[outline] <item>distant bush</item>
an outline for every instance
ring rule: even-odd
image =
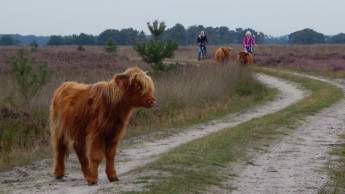
[[[30,44],[31,50],[31,52],[36,52],[38,48],[38,45],[36,41],[32,41]]]
[[[143,59],[145,62],[151,64],[152,69],[157,72],[158,71],[166,71],[170,69],[171,69],[169,65],[163,63],[164,58],[169,58],[173,57],[175,51],[178,47],[177,43],[173,41],[169,40],[165,42],[161,41],[160,38],[166,27],[164,22],[160,22],[159,24],[158,20],[154,21],[152,25],[149,23],[147,24],[152,36],[152,38],[150,41],[138,44],[134,46],[134,48]]]
[[[19,91],[26,101],[27,101],[35,95],[42,87],[44,85],[47,83],[48,73],[48,68],[46,63],[42,64],[39,64],[32,60],[30,60],[27,54],[24,50],[20,50],[17,56],[12,58],[10,61],[11,69],[11,70],[15,77],[16,84],[18,87]]]
[[[106,52],[111,53],[115,53],[117,49],[117,46],[112,39],[109,39],[106,43],[106,44],[105,48]]]
[[[80,44],[77,48],[78,51],[85,51],[85,48],[81,45]]]

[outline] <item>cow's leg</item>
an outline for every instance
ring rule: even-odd
[[[106,162],[106,168],[105,170],[108,178],[110,182],[118,181],[119,180],[116,173],[115,166],[115,158],[117,147],[117,142],[114,143],[110,145],[107,145],[105,152]]]
[[[54,174],[56,179],[62,179],[64,175],[65,165],[64,167],[65,158],[67,154],[67,148],[65,144],[64,143],[63,138],[59,138],[59,139],[52,140],[54,141],[55,156],[54,157]]]
[[[81,145],[74,145],[74,148],[81,165],[81,167],[84,177],[87,178],[88,172],[89,170],[88,159],[86,155],[85,148],[85,144]]]
[[[101,138],[97,137],[92,141],[92,142],[89,149],[90,149],[88,153],[89,165],[89,172],[86,179],[89,185],[93,185],[97,183],[98,173],[98,167],[104,156],[104,143],[103,143]]]

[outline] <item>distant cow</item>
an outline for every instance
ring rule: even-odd
[[[237,62],[244,65],[248,65],[253,63],[254,61],[253,55],[252,54],[248,52],[243,52],[243,51],[239,53],[237,58]]]
[[[141,107],[151,108],[156,101],[153,95],[154,89],[154,85],[152,79],[144,72],[140,69],[135,67],[127,69],[124,73],[114,75],[110,81],[91,84],[84,84],[73,82],[65,82],[56,90],[51,101],[50,114],[50,120],[51,138],[55,153],[54,160],[54,174],[57,179],[61,179],[64,175],[64,162],[70,150],[74,150],[80,162],[82,171],[85,178],[89,185],[96,184],[98,175],[98,166],[104,157],[106,160],[106,173],[110,182],[119,180],[114,167],[114,160],[118,143],[124,134],[129,119],[134,108]]]
[[[230,58],[230,53],[233,49],[230,47],[221,47],[217,49],[215,53],[215,58],[218,63],[222,63],[227,62]]]

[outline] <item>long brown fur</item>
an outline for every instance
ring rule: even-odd
[[[239,53],[237,59],[237,61],[239,64],[246,65],[252,64],[254,61],[253,55],[251,53],[242,51],[242,52]]]
[[[50,121],[51,139],[55,154],[54,159],[54,174],[56,178],[61,178],[65,175],[64,168],[64,162],[71,150],[75,151],[80,162],[82,171],[86,180],[90,185],[97,183],[98,171],[98,166],[104,157],[106,160],[106,171],[109,181],[114,181],[118,180],[114,166],[115,157],[117,145],[123,136],[133,109],[137,107],[142,107],[151,108],[156,101],[153,95],[154,89],[153,80],[140,69],[135,67],[127,69],[124,73],[115,75],[109,82],[100,82],[93,84],[83,84],[75,82],[64,82],[55,92],[52,98],[50,110]]]
[[[230,58],[230,54],[233,49],[230,47],[221,47],[217,49],[215,53],[215,58],[218,63],[223,63],[229,61]]]

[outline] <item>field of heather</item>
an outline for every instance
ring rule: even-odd
[[[345,71],[345,44],[331,44],[327,45],[323,44],[321,45],[259,45],[255,50],[255,63],[266,66],[275,67],[283,67],[298,68],[299,70],[312,71],[318,70],[323,71]],[[188,60],[193,59],[194,55],[196,55],[196,49],[193,47],[183,47],[178,50],[176,55],[176,59]],[[234,48],[234,51],[231,57],[234,61],[238,52],[243,49],[241,45],[224,45]],[[218,46],[209,46],[209,57],[213,60],[213,54]]]

